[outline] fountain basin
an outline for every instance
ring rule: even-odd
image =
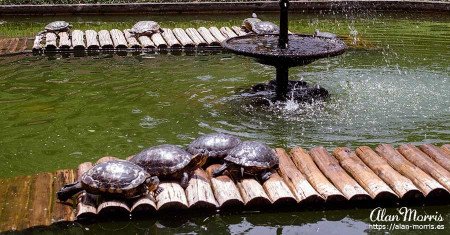
[[[276,66],[281,65],[291,67],[305,65],[310,63],[318,59],[342,54],[345,50],[345,43],[339,40],[321,37],[316,37],[312,35],[300,34],[293,34],[289,35],[289,43],[288,48],[284,49],[280,48],[278,44],[278,34],[266,34],[264,35],[248,35],[230,38],[224,41],[222,44],[227,49],[236,54],[253,57],[261,63]]]

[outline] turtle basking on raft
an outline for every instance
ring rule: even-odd
[[[190,173],[203,166],[208,158],[205,154],[198,154],[193,156],[184,150],[174,145],[165,144],[146,149],[131,158],[130,161],[144,168],[149,174],[158,176],[160,178],[173,179],[177,179],[181,180],[180,185],[184,188],[188,187]]]
[[[263,182],[269,179],[272,174],[271,170],[277,167],[279,163],[278,158],[272,149],[266,145],[260,142],[256,141],[245,141],[240,144],[231,150],[228,155],[224,158],[225,162],[222,166],[212,171],[212,176],[216,177],[222,174],[225,170],[236,171],[240,171],[241,177],[245,174],[250,175],[260,175]]]
[[[45,26],[45,27],[44,31],[40,31],[37,35],[41,35],[45,33],[52,32],[66,32],[70,34],[70,29],[74,26],[65,21],[54,21]]]
[[[253,32],[257,34],[278,34],[279,32],[279,27],[273,23],[271,22],[266,21],[262,21],[258,18],[257,17],[256,13],[252,13],[252,18],[248,18],[244,19],[242,27],[248,31]]]
[[[142,168],[128,161],[122,160],[111,160],[113,161],[104,162],[96,165],[81,176],[80,180],[66,185],[57,192],[57,198],[61,201],[66,201],[74,195],[82,190],[86,190],[88,193],[120,198],[135,198],[153,191],[156,197],[163,189],[159,185],[159,181],[158,177],[150,175]]]
[[[188,152],[193,155],[198,154],[203,154],[211,158],[223,158],[227,156],[231,150],[242,142],[240,139],[232,135],[223,133],[213,133],[211,134],[204,135],[196,139],[190,143],[186,150]]]
[[[155,33],[161,32],[162,33],[163,31],[157,22],[153,21],[139,21],[134,25],[130,31],[129,31],[131,35],[138,37],[143,36],[150,36]]]

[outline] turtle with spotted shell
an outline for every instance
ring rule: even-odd
[[[80,180],[66,185],[57,192],[57,198],[61,201],[65,201],[84,189],[88,193],[120,198],[135,198],[153,191],[156,197],[163,189],[159,185],[159,180],[157,176],[152,176],[142,168],[128,161],[122,160],[113,160],[98,164],[93,167],[83,174]]]
[[[212,133],[205,135],[201,136],[190,143],[186,150],[188,152],[191,154],[204,154],[211,158],[223,158],[227,156],[231,150],[242,142],[239,138],[229,134],[223,133]]]
[[[192,155],[179,147],[173,145],[165,144],[146,149],[134,156],[130,161],[144,168],[149,174],[158,176],[160,178],[181,180],[180,185],[184,188],[188,187],[190,173],[203,166],[208,158],[206,155],[202,154]]]
[[[37,34],[38,36],[45,33],[52,32],[66,32],[70,34],[70,29],[74,26],[65,21],[55,21],[46,25],[44,31],[41,31]]]
[[[260,175],[263,182],[269,179],[272,173],[271,170],[277,167],[279,163],[278,157],[276,155],[273,150],[266,145],[260,142],[256,141],[244,141],[239,145],[232,149],[225,159],[225,163],[221,166],[212,171],[212,176],[216,177],[220,175],[226,170],[236,171],[240,171],[242,177],[244,174],[251,175]]]
[[[134,25],[130,31],[129,31],[131,35],[138,37],[143,36],[150,36],[155,33],[161,32],[162,33],[163,31],[157,22],[153,21],[139,21]]]

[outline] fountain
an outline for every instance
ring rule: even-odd
[[[345,50],[345,44],[338,39],[321,37],[303,34],[288,34],[288,16],[289,0],[280,0],[280,29],[279,34],[253,34],[231,38],[223,42],[223,46],[235,54],[254,57],[258,62],[276,67],[276,79],[265,85],[259,84],[251,89],[255,92],[271,90],[275,91],[276,95],[273,99],[282,101],[291,98],[300,101],[305,101],[310,99],[321,98],[328,96],[328,92],[324,88],[309,86],[303,81],[289,81],[288,76],[288,72],[290,67],[306,65],[318,59],[342,54]]]

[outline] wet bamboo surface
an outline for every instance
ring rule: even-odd
[[[377,206],[378,200],[372,199],[388,199],[392,203],[422,203],[431,200],[448,204],[450,195],[446,187],[441,184],[450,181],[448,171],[441,165],[442,161],[434,161],[437,154],[441,155],[441,160],[449,161],[448,155],[439,147],[427,145],[419,147],[425,151],[410,145],[401,145],[398,151],[390,145],[382,144],[374,149],[364,146],[357,148],[353,153],[352,149],[337,147],[331,154],[324,147],[317,147],[307,151],[298,147],[291,150],[289,155],[284,149],[273,149],[280,161],[279,167],[265,183],[254,177],[234,177],[228,174],[212,178],[211,173],[219,164],[192,172],[189,185],[185,190],[180,186],[179,181],[162,181],[160,186],[165,189],[155,198],[152,193],[133,200],[110,199],[82,192],[65,203],[58,202],[55,194],[63,185],[73,182],[95,164],[88,162],[83,163],[75,170],[70,169],[60,170],[54,173],[42,173],[31,176],[22,176],[10,179],[0,179],[0,232],[25,229],[37,226],[47,226],[57,223],[71,223],[76,220],[81,221],[110,216],[128,218],[137,215],[151,216],[161,213],[188,213],[193,210],[214,213],[220,211],[259,210],[276,209],[283,207],[294,210],[303,206],[321,209],[329,205],[352,205],[344,202],[351,200],[366,200],[366,205]],[[118,158],[108,156],[98,160],[96,164]]]

